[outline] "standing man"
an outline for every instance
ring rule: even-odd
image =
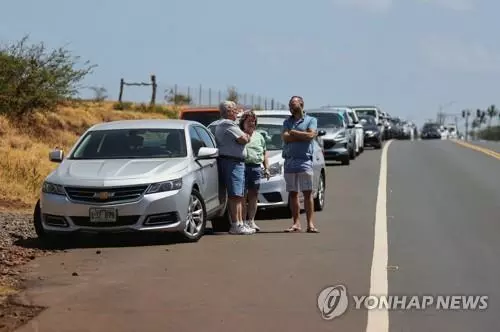
[[[250,136],[242,131],[236,122],[237,117],[239,110],[236,104],[231,101],[224,101],[219,106],[222,119],[217,124],[215,130],[215,136],[219,152],[218,165],[220,184],[226,187],[228,198],[228,203],[231,221],[230,234],[254,234],[255,230],[247,226],[243,221],[243,203],[245,195],[245,161],[246,153],[245,146],[250,140]]]
[[[317,136],[317,118],[304,114],[304,102],[302,97],[298,96],[293,96],[289,102],[289,108],[292,115],[283,122],[283,128],[282,137],[284,142],[283,155],[285,161],[284,168],[286,188],[289,193],[293,224],[286,232],[296,232],[301,231],[300,218],[300,213],[299,192],[303,193],[307,219],[307,232],[312,233],[319,233],[314,224],[314,212],[313,197],[312,193],[313,189],[313,145],[311,141]]]

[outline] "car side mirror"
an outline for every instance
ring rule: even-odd
[[[217,158],[218,156],[218,149],[216,148],[205,147],[201,147],[198,152],[196,159],[198,160],[209,159]]]
[[[60,149],[55,149],[49,153],[49,159],[51,162],[60,163],[63,161],[64,157],[64,151]]]
[[[320,130],[317,135],[319,137],[326,135],[326,131],[324,130]]]

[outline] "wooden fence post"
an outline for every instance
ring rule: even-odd
[[[152,93],[150,105],[153,106],[155,105],[157,89],[156,77],[153,73],[153,75],[151,75],[151,77]]]
[[[124,78],[121,78],[120,82],[120,86],[118,102],[121,103],[122,103],[123,92],[124,86]]]

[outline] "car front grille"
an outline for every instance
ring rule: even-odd
[[[115,187],[101,188],[79,187],[66,187],[65,189],[70,199],[74,201],[89,203],[99,203],[104,204],[125,201],[131,201],[139,199],[144,193],[148,187],[148,185],[141,185],[139,186]]]
[[[335,145],[335,141],[333,140],[323,140],[323,148],[326,149],[330,149],[334,147]]]

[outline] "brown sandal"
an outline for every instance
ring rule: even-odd
[[[301,228],[300,227],[292,226],[291,227],[285,230],[285,232],[301,232]]]
[[[319,233],[319,230],[317,228],[313,227],[308,227],[307,229],[307,233]]]

